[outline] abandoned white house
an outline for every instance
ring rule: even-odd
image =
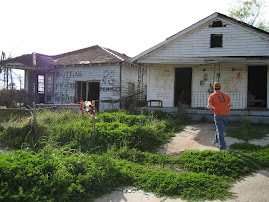
[[[130,96],[143,91],[143,69],[135,65],[132,65],[129,57],[107,48],[96,45],[91,47],[53,56],[51,56],[35,53],[29,54],[6,60],[0,62],[0,65],[11,68],[25,69],[25,90],[35,92],[39,95],[40,103],[63,104],[67,103],[80,102],[80,100],[97,100],[96,105],[99,110],[108,109],[116,109],[120,107],[119,101],[112,106],[111,102],[101,102],[99,101],[118,100]]]
[[[213,91],[212,86],[215,80],[222,83],[222,91],[227,92],[233,101],[234,105],[231,109],[238,110],[242,110],[252,108],[259,108],[264,111],[269,108],[269,92],[268,83],[269,75],[268,71],[269,59],[269,33],[219,13],[213,13],[213,14],[168,38],[164,41],[134,57],[131,62],[147,65],[147,100],[156,100],[162,103],[163,107],[162,110],[175,108],[180,104],[188,105],[192,111],[206,108],[209,94]],[[159,102],[156,102],[151,104],[157,106]],[[204,114],[210,113],[204,110]]]

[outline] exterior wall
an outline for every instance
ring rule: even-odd
[[[207,91],[210,87],[210,83],[213,86],[214,81],[218,81],[218,77],[216,76],[220,71],[220,77],[219,81],[222,85],[222,91],[228,93],[232,100],[234,105],[232,109],[245,109],[247,106],[247,66],[238,64],[223,64],[219,65],[206,65],[202,66],[188,65],[150,65],[147,72],[148,76],[147,100],[163,100],[163,107],[174,107],[174,94],[175,72],[175,68],[181,68],[192,67],[192,97],[191,108],[206,108],[207,106],[208,96],[211,94]],[[157,106],[157,103],[152,103],[152,106]]]
[[[128,65],[122,65],[122,69],[121,86],[121,91],[122,97],[125,97],[129,95],[129,84],[132,83],[135,85],[135,92],[133,93],[136,93],[138,77],[138,71],[137,67]]]
[[[78,81],[100,82],[100,100],[104,100],[119,99],[120,97],[120,65],[100,65],[102,66],[96,65],[97,66],[83,65],[85,66],[66,67],[62,67],[54,70],[54,104],[61,104],[73,102],[75,101],[75,89],[76,91],[75,82]],[[112,106],[110,103],[105,103],[101,102],[98,110],[112,109]],[[113,108],[119,108],[119,104],[114,104]]]
[[[222,64],[220,65],[207,65],[193,68],[192,89],[192,108],[203,108],[207,107],[208,96],[212,93],[207,92],[211,85],[212,87],[213,83],[217,81],[221,82],[222,86],[221,91],[228,93],[232,100],[234,106],[230,109],[245,109],[247,106],[247,83],[248,71],[246,65],[232,64]],[[220,79],[218,80],[217,74],[220,73]],[[215,71],[215,76],[213,75]]]
[[[268,37],[266,38],[256,33],[250,29],[246,29],[222,20],[223,24],[227,24],[226,27],[221,27],[209,28],[209,26],[212,22],[207,23],[203,27],[196,29],[189,33],[181,37],[162,48],[156,51],[142,59],[139,59],[139,62],[144,63],[157,63],[163,61],[171,62],[176,61],[180,58],[206,57],[223,56],[269,56],[269,42]],[[210,38],[211,34],[223,34],[223,48],[210,48]]]
[[[154,65],[148,67],[147,76],[148,74],[147,89],[147,100],[162,100],[163,102],[163,107],[172,107],[174,104],[174,67],[169,65]],[[157,106],[157,103],[152,103],[152,106]]]

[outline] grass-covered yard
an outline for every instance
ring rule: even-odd
[[[6,143],[13,151],[9,153],[0,152],[0,201],[89,201],[101,195],[114,190],[118,187],[129,185],[163,196],[174,197],[191,200],[202,200],[223,199],[233,197],[228,188],[237,180],[261,168],[269,168],[269,144],[265,147],[252,145],[248,143],[231,145],[232,152],[204,151],[186,151],[181,153],[176,157],[156,153],[156,149],[170,141],[173,136],[173,132],[182,130],[180,124],[187,122],[182,115],[153,114],[139,115],[131,115],[125,112],[98,113],[94,132],[90,117],[68,110],[61,111],[44,111],[38,113],[36,123],[27,117],[11,120],[8,126],[0,127],[0,135],[1,141]]]

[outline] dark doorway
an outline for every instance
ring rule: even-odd
[[[267,105],[267,66],[249,66],[248,69],[248,107],[266,107]]]
[[[99,86],[100,88],[99,82],[89,82],[88,85],[88,100],[90,101],[95,100],[99,100],[100,89]],[[97,102],[95,102],[95,106],[98,110],[99,108],[99,101]]]
[[[88,101],[99,100],[100,90],[100,83],[98,82],[92,82],[76,81],[76,91],[75,95],[76,99],[76,102],[80,102],[81,100],[86,101]],[[99,102],[95,102],[95,106],[98,110],[99,108]]]
[[[191,106],[191,89],[192,73],[192,69],[190,68],[175,68],[175,80],[174,105],[177,106],[184,104],[187,105]]]

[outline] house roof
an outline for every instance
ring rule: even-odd
[[[125,54],[121,54],[113,50],[99,46],[100,45],[96,45],[90,47],[78,50],[57,55],[51,56],[46,55],[37,53],[28,54],[13,58],[2,61],[0,61],[0,65],[9,65],[25,67],[48,68],[52,68],[57,66],[72,65],[92,64],[109,63],[114,63],[123,62],[130,63],[130,57],[126,56]]]
[[[191,32],[196,29],[213,20],[217,18],[222,19],[229,21],[234,24],[236,24],[240,26],[242,26],[247,29],[249,29],[261,35],[269,38],[269,33],[253,26],[243,22],[237,20],[220,13],[216,12],[201,20],[187,28],[167,38],[167,39],[160,43],[144,51],[131,59],[131,62],[135,62],[140,59],[165,46],[176,40],[180,37],[186,34]]]

